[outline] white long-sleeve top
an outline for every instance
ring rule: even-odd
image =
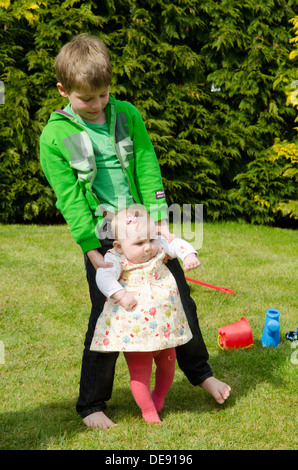
[[[96,275],[96,283],[101,292],[108,298],[110,297],[118,291],[123,289],[123,286],[118,281],[121,275],[121,266],[118,260],[114,254],[108,251],[104,257],[104,261],[114,264],[112,267],[104,268],[98,268]],[[193,248],[191,244],[180,238],[174,238],[170,243],[162,236],[158,236],[158,241],[161,248],[164,252],[172,258],[176,258],[177,257],[183,261],[186,256],[192,253],[197,254],[197,251]]]

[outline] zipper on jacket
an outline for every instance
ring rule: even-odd
[[[133,194],[132,194],[129,182],[129,178],[124,166],[122,159],[119,155],[115,144],[116,138],[115,140],[116,119],[116,104],[114,104],[115,108],[115,115],[113,133],[113,144],[115,151],[116,156],[118,159],[126,177],[130,194],[135,202],[137,202]],[[95,199],[100,206],[101,204],[96,195],[92,190],[93,183],[97,173],[96,161],[94,151],[93,149],[93,153],[94,167],[93,176],[90,181],[90,190],[91,194]],[[93,148],[92,140],[83,125],[76,121],[75,120],[75,124],[79,126],[85,132],[87,132],[87,134],[91,142]]]
[[[129,182],[129,178],[124,166],[124,164],[122,158],[118,153],[115,143],[116,139],[115,139],[116,121],[117,112],[116,107],[116,103],[115,106],[115,115],[113,133],[113,138],[114,142],[113,143],[116,154],[127,180],[129,192],[135,202],[137,202],[133,194],[132,194]]]
[[[93,154],[92,154],[94,166],[93,175],[91,178],[90,183],[90,190],[91,194],[95,199],[99,206],[100,204],[100,202],[94,192],[92,192],[92,186],[97,173],[96,161],[93,146],[92,141],[88,133],[82,124],[76,121],[75,120],[75,124],[79,126],[83,131],[87,133],[89,139],[90,139],[93,151]],[[71,115],[72,120],[73,122],[73,119]]]

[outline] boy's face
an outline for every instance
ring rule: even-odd
[[[96,124],[103,124],[106,120],[105,112],[104,110],[109,100],[109,91],[110,87],[100,88],[96,91],[84,90],[73,90],[69,93],[66,92],[62,84],[58,82],[57,87],[62,97],[68,97],[71,104],[72,111],[85,121]]]

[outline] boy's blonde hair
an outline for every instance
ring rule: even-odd
[[[80,34],[72,39],[69,43],[65,44],[61,49],[55,60],[55,68],[57,79],[63,86],[65,90],[69,93],[73,90],[88,90],[93,91],[102,88],[106,88],[111,84],[112,76],[112,68],[110,60],[110,56],[107,48],[104,43],[97,38],[88,34]]]
[[[142,205],[138,204],[134,204],[125,209],[122,209],[117,213],[114,216],[111,223],[111,229],[115,240],[119,240],[126,239],[131,233],[131,228],[136,235],[142,226],[142,228],[147,225],[148,228],[150,228],[150,222],[153,222],[150,216],[146,210]],[[155,235],[155,229],[153,234],[152,232],[152,239]]]

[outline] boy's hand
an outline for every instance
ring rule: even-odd
[[[168,243],[170,243],[175,237],[175,235],[171,233],[170,233],[168,225],[166,220],[161,220],[157,222],[156,223],[156,231],[158,235],[162,236],[167,239]],[[174,259],[167,254],[166,254],[163,260],[163,262],[165,265],[168,261]]]
[[[201,263],[200,262],[198,259],[196,254],[195,253],[191,253],[184,258],[183,263],[183,267],[184,271],[188,271],[192,269],[194,269],[200,266]]]
[[[161,220],[156,223],[156,228],[157,234],[162,236],[166,238],[167,239],[169,243],[175,238],[175,235],[171,233],[170,233],[168,225],[166,220]]]
[[[109,262],[110,263],[106,263],[102,254],[97,251],[99,250],[94,249],[93,250],[89,250],[87,253],[88,258],[89,258],[92,264],[96,271],[99,268],[104,268],[113,267],[113,264]]]
[[[129,292],[128,293],[125,289],[117,291],[115,294],[114,293],[111,297],[116,300],[118,300],[120,304],[124,309],[128,311],[132,310],[136,307],[138,303],[133,295]]]

